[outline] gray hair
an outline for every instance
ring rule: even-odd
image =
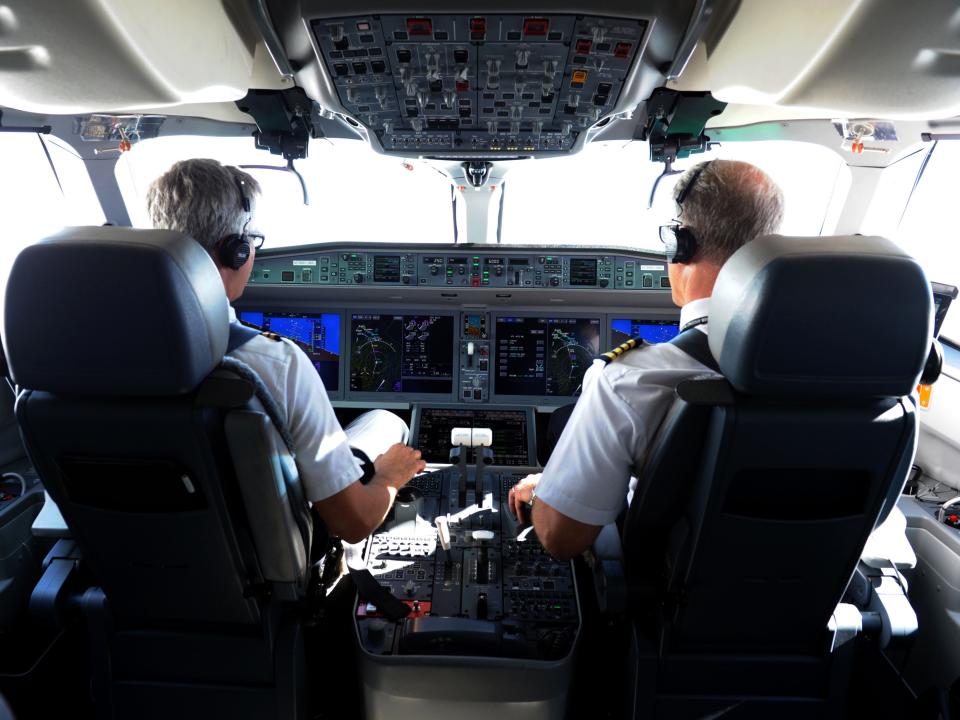
[[[695,184],[689,188],[682,204],[677,206],[678,218],[682,225],[691,229],[697,240],[697,258],[721,265],[738,249],[755,238],[778,232],[782,220],[784,200],[782,191],[768,175],[758,168],[748,163],[730,160],[714,160],[701,163],[689,169],[677,183],[674,190],[674,201],[680,198],[699,169]]]
[[[147,208],[155,228],[179,231],[192,237],[202,245],[216,262],[216,247],[225,237],[243,232],[252,215],[255,198],[260,192],[260,186],[252,176],[232,166],[225,166],[213,159],[192,159],[178,162],[151,184],[147,194]],[[251,213],[244,210],[240,185],[250,204]]]

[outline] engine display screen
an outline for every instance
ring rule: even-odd
[[[335,313],[309,313],[241,311],[238,316],[242,322],[255,328],[276,333],[294,342],[307,354],[321,378],[326,389],[331,392],[339,390],[340,339],[341,317]]]
[[[537,396],[572,396],[579,390],[584,374],[600,351],[600,319],[594,318],[499,317],[496,321],[496,361],[493,393],[500,395]]]
[[[349,390],[362,392],[409,393],[453,393],[453,316],[434,315],[352,314],[350,334],[351,349]]]
[[[505,410],[438,408],[428,408],[420,409],[415,436],[416,446],[421,452],[424,460],[428,462],[444,463],[449,462],[450,440],[451,430],[458,427],[481,428],[491,428],[493,438],[494,465],[519,466],[530,465],[529,450],[529,432],[527,412],[523,410]],[[468,463],[475,463],[475,452],[471,449],[468,453]]]
[[[616,347],[634,337],[641,337],[647,343],[654,344],[668,342],[679,334],[679,322],[674,320],[658,319],[638,319],[612,318],[611,323],[611,346]]]

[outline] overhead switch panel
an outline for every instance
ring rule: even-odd
[[[644,20],[565,15],[536,16],[514,15],[380,15],[312,20],[312,30],[342,107],[377,136],[385,152],[453,154],[472,157],[510,153],[569,153],[580,134],[613,110],[640,49],[647,24]]]

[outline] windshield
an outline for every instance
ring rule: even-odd
[[[658,228],[676,216],[671,192],[680,175],[667,176],[660,182],[652,209],[647,208],[651,188],[664,165],[651,163],[646,142],[593,143],[574,157],[525,161],[510,169],[506,177],[501,242],[510,243],[613,245],[661,251]],[[788,235],[819,236],[835,191],[843,196],[849,183],[849,169],[837,154],[822,146],[790,141],[729,142],[676,163],[676,170],[683,170],[703,161],[717,158],[743,160],[764,169],[781,187],[785,197],[785,218],[781,232]]]
[[[257,204],[256,225],[265,234],[268,248],[326,242],[413,242],[452,243],[454,238],[450,180],[427,164],[378,155],[361,141],[312,140],[308,158],[296,161],[296,167],[303,174],[311,203],[305,207],[299,182],[293,173],[250,169],[264,190]],[[174,162],[191,158],[212,158],[229,165],[284,165],[283,159],[255,148],[252,137],[167,136],[141,142],[120,157],[115,173],[134,227],[151,227],[144,200],[150,183],[168,169]]]
[[[360,141],[312,141],[308,158],[296,162],[308,188],[311,205],[304,206],[298,180],[290,173],[250,169],[263,187],[255,221],[272,247],[339,241],[358,242],[454,242],[451,184],[447,176],[427,163],[377,155]],[[623,246],[660,252],[658,227],[675,217],[671,191],[679,175],[665,177],[660,184],[652,209],[646,209],[650,191],[663,166],[651,163],[646,142],[591,143],[584,151],[571,157],[516,161],[507,167],[500,242],[508,244],[575,244]],[[676,164],[679,171],[707,159],[724,158],[746,160],[766,170],[783,189],[786,200],[786,214],[782,232],[795,235],[820,235],[832,199],[845,196],[850,171],[835,152],[821,146],[790,141],[729,142]],[[250,137],[169,136],[141,142],[118,160],[117,177],[134,226],[150,227],[144,200],[150,183],[177,160],[208,156],[227,164],[283,164],[281,159],[255,148]],[[460,241],[464,240],[463,212],[460,213]]]

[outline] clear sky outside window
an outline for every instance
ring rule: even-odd
[[[956,200],[957,188],[960,183],[960,141],[939,141],[936,146],[905,210],[894,238],[899,244],[919,261],[932,281],[960,286],[960,207]],[[960,342],[960,302],[954,302],[949,310],[941,332],[942,336]]]
[[[64,142],[53,136],[42,136],[32,133],[0,133],[0,214],[3,220],[4,239],[0,246],[0,281],[5,287],[7,277],[17,255],[23,248],[68,226],[77,225],[101,225],[105,219],[82,159]],[[44,150],[45,144],[57,171],[55,175]],[[0,313],[3,305],[3,293],[0,291]]]
[[[299,183],[291,173],[259,170],[249,170],[261,184],[264,193],[257,205],[256,228],[266,234],[266,247],[294,246],[322,242],[414,242],[453,243],[453,223],[449,180],[425,163],[378,155],[362,142],[313,140],[308,158],[296,161],[296,168],[304,175],[311,203],[305,207]],[[167,136],[138,143],[132,151],[119,157],[116,176],[135,227],[150,227],[145,200],[149,185],[176,161],[194,158],[211,158],[230,165],[254,164],[284,166],[284,159],[255,148],[252,137]]]
[[[658,228],[676,217],[671,193],[679,175],[662,179],[652,209],[646,209],[652,184],[664,166],[651,163],[646,142],[597,143],[573,157],[524,161],[510,170],[506,177],[502,238],[503,243],[611,245],[661,251]],[[785,215],[782,231],[786,235],[819,236],[835,189],[845,192],[849,182],[849,170],[838,154],[822,146],[790,141],[762,141],[758,142],[725,142],[709,151],[677,162],[675,168],[683,170],[700,162],[717,158],[741,160],[757,165],[772,177],[785,193]]]

